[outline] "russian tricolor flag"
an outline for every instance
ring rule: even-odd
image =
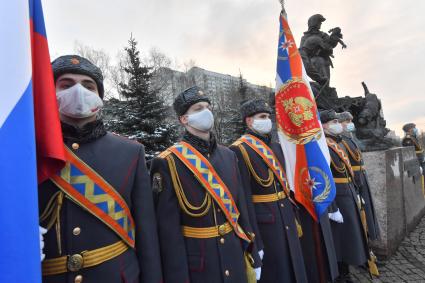
[[[313,218],[317,221],[322,214],[327,212],[327,208],[335,198],[336,190],[330,167],[330,157],[315,101],[303,63],[287,20],[287,13],[283,10],[280,16],[280,23],[277,62],[276,87],[275,97],[276,105],[276,116],[279,138],[285,158],[286,170],[290,187],[294,191],[296,200],[303,205]]]
[[[0,73],[0,190],[1,194],[0,203],[0,282],[41,282],[41,265],[40,261],[37,183],[48,179],[52,173],[57,172],[64,164],[64,152],[52,73],[41,4],[41,0],[0,1],[0,54],[1,58]]]

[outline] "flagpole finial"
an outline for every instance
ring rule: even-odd
[[[285,10],[285,6],[284,8],[285,4],[285,0],[279,0],[280,5],[281,3],[282,12],[286,11]]]

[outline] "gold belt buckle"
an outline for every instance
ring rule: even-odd
[[[284,193],[281,191],[277,193],[278,199],[283,199],[284,197]]]
[[[76,254],[68,256],[67,265],[67,269],[72,272],[74,272],[78,271],[83,267],[84,263],[84,259],[82,255],[80,254]]]
[[[218,228],[219,235],[223,236],[224,235],[226,234],[226,228],[224,224],[222,226],[221,224]]]

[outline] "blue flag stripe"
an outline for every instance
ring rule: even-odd
[[[38,218],[37,183],[34,124],[32,90],[31,81],[24,93],[0,129],[0,146],[1,150],[0,163],[0,186],[4,201],[0,207],[0,224],[4,231],[0,234],[1,252],[3,256],[0,259],[0,282],[41,282]]]

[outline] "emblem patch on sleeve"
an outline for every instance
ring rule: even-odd
[[[163,191],[163,182],[161,174],[157,172],[157,173],[154,174],[152,180],[152,189],[154,193],[159,193]]]

